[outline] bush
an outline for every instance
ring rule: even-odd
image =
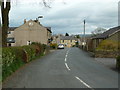
[[[119,55],[116,59],[116,66],[119,70],[120,68],[120,57]]]
[[[3,80],[14,72],[21,66],[25,63],[21,60],[21,58],[20,53],[21,55],[20,51],[19,51],[15,48],[3,48],[2,52],[3,50],[2,55],[2,80]]]
[[[28,56],[27,61],[28,62],[35,58],[36,54],[36,51],[34,47],[30,45],[31,46],[24,46],[22,47],[25,52]]]
[[[37,57],[40,57],[38,56],[43,55],[44,50],[45,52],[46,46],[47,45],[43,45],[39,43],[35,43],[37,44],[28,45],[30,46],[15,47],[9,47],[3,48],[2,57],[2,80],[7,79],[5,78],[9,76],[24,64],[33,60]]]
[[[118,42],[110,40],[103,40],[96,49],[98,51],[118,51]]]
[[[42,53],[46,50],[44,49],[47,49],[47,46],[45,44],[37,43],[33,42],[32,45],[33,46],[36,48],[36,52],[41,53]]]
[[[51,43],[50,46],[51,48],[56,49],[57,48],[57,44],[55,43]]]

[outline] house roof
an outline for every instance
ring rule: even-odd
[[[8,31],[13,31],[17,28],[19,27],[10,27],[9,26]],[[0,29],[1,30],[2,30],[1,26]]]
[[[19,27],[10,27],[9,26],[8,31],[13,31],[17,28]]]
[[[59,39],[64,40],[76,40],[76,38],[72,36],[63,36]]]
[[[47,30],[51,33],[52,33],[51,28],[52,27],[44,27],[48,29]]]
[[[116,33],[120,31],[120,26],[112,28],[111,28],[107,31],[94,37],[91,38],[93,39],[103,39],[107,38]]]

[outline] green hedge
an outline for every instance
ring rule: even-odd
[[[119,45],[117,41],[109,40],[105,40],[101,41],[101,42],[96,49],[96,51],[118,51],[118,49]]]
[[[120,68],[120,57],[119,55],[116,59],[116,66],[119,70]]]
[[[2,80],[3,80],[17,70],[18,68],[24,64],[24,63],[21,59],[20,54],[22,53],[16,53],[18,52],[17,49],[18,48],[3,48],[2,53]]]
[[[45,52],[46,46],[47,45],[43,45],[38,43],[37,45],[37,43],[35,44],[29,45],[29,46],[13,47],[7,47],[2,49],[2,81],[4,80],[19,68],[26,63],[27,63],[35,59],[35,58],[40,56],[43,55],[44,50]]]

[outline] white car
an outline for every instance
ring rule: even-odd
[[[58,47],[58,49],[64,49],[64,44],[59,44]]]

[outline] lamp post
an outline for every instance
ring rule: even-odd
[[[43,16],[38,16],[38,20],[40,24],[39,18],[43,18]]]

